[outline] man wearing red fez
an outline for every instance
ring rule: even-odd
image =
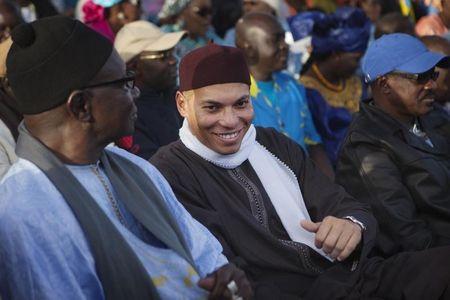
[[[374,297],[396,299],[437,299],[450,296],[450,265],[449,248],[435,249],[419,253],[404,253],[387,260],[380,258],[366,258],[375,238],[377,223],[365,204],[358,202],[318,170],[298,144],[273,129],[252,126],[253,108],[250,99],[250,77],[243,53],[239,49],[211,44],[191,52],[182,59],[179,70],[180,86],[176,96],[178,110],[185,119],[177,141],[160,149],[151,160],[169,182],[178,198],[193,216],[211,230],[221,243],[228,259],[245,270],[252,282],[256,299],[365,299]]]

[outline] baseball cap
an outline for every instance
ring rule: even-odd
[[[370,45],[365,54],[362,61],[362,70],[366,83],[374,82],[379,77],[394,71],[405,72],[405,73],[418,74],[425,72],[436,66],[440,66],[444,67],[448,65],[449,57],[435,52],[429,51],[425,45],[418,39],[410,35],[401,33],[396,33],[385,35],[376,40]]]
[[[147,21],[140,20],[126,24],[117,34],[115,40],[114,45],[119,54],[124,61],[127,62],[143,51],[165,51],[171,49],[186,35],[186,31],[183,31],[168,33],[163,32],[155,25]]]

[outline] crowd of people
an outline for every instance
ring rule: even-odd
[[[76,0],[0,0],[0,300],[20,299],[450,299],[450,0]]]

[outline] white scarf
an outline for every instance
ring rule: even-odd
[[[190,130],[187,120],[185,119],[182,127],[179,132],[180,139],[186,147],[200,156],[204,159],[220,167],[228,169],[232,169],[241,165],[244,161],[248,159],[265,189],[285,229],[292,240],[307,245],[326,258],[331,260],[322,250],[317,248],[314,244],[315,234],[307,231],[300,226],[300,220],[311,220],[303,198],[297,178],[293,171],[262,145],[256,141],[256,128],[251,124],[243,139],[240,148],[236,153],[225,155],[217,153],[204,145],[194,136]]]

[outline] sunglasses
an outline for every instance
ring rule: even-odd
[[[86,86],[80,89],[82,89],[95,88],[104,86],[113,85],[125,84],[125,87],[129,90],[133,90],[135,86],[135,73],[132,71],[127,71],[126,76],[122,78],[110,81],[108,81]]]
[[[138,56],[140,60],[164,60],[169,58],[173,55],[173,51],[171,49],[170,51],[166,51],[162,52],[148,54]]]
[[[213,13],[213,11],[211,7],[203,6],[205,7],[200,7],[194,6],[192,9],[193,12],[197,15],[203,18],[205,18],[212,15]]]
[[[436,72],[434,68],[422,73],[412,74],[414,73],[408,73],[396,71],[389,73],[396,75],[415,81],[420,84],[424,84],[430,81],[430,80],[435,81],[436,81],[439,75],[439,73],[437,70]]]

